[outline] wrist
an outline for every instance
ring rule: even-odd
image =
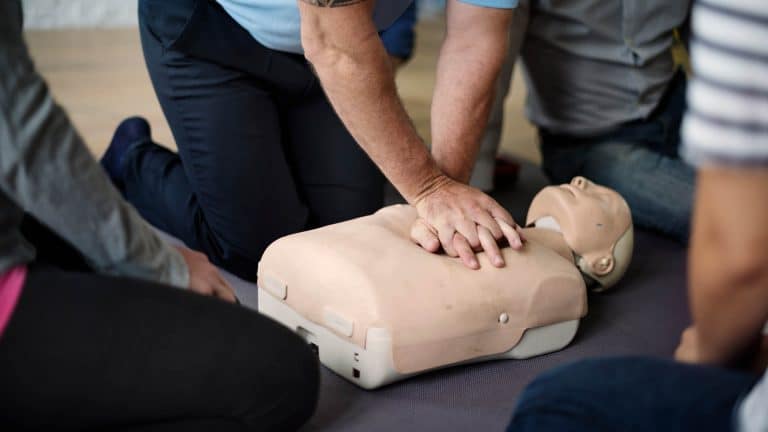
[[[171,254],[171,263],[169,267],[169,284],[184,289],[189,288],[190,280],[190,269],[187,261],[183,253],[183,250],[181,246],[174,246],[170,248]]]
[[[420,182],[417,192],[408,202],[414,206],[418,206],[424,199],[443,187],[453,181],[452,179],[440,171],[439,170],[431,176],[427,177]]]

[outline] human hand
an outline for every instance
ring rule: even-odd
[[[428,192],[419,197],[414,203],[420,217],[413,225],[411,231],[411,239],[427,251],[435,253],[441,248],[451,257],[459,257],[466,266],[472,269],[481,267],[474,253],[482,250],[486,252],[492,264],[497,267],[503,267],[505,263],[497,243],[505,237],[511,247],[518,250],[522,248],[524,239],[519,228],[509,213],[491,197],[474,188],[444,177]]]
[[[186,263],[189,270],[189,289],[199,294],[216,297],[231,303],[237,302],[233,289],[220,273],[217,267],[210,263],[206,255],[184,247],[176,247]]]
[[[695,364],[700,362],[699,347],[699,339],[696,327],[692,325],[682,332],[680,343],[675,352],[674,356],[677,361],[685,363],[690,363]]]

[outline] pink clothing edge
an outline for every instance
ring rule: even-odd
[[[0,276],[0,337],[2,337],[4,331],[10,320],[22,291],[27,275],[27,266],[19,266],[9,270]]]

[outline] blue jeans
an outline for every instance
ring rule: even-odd
[[[742,396],[752,388],[758,377],[747,373],[711,367],[687,365],[666,360],[637,357],[625,357],[609,359],[590,359],[561,367],[540,375],[523,393],[507,431],[565,432],[638,431],[727,431],[732,429],[734,408]]]
[[[660,232],[686,244],[688,240],[696,170],[678,157],[680,141],[680,126],[686,105],[685,98],[686,80],[681,74],[673,80],[667,93],[657,109],[649,118],[627,123],[613,131],[595,137],[578,137],[554,134],[544,130],[540,131],[544,170],[554,183],[563,183],[578,175],[584,176],[598,183],[615,189],[626,199],[631,209],[635,225]]]

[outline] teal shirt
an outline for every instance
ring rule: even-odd
[[[258,42],[267,47],[279,51],[295,53],[303,53],[300,37],[300,18],[298,9],[297,0],[217,0],[232,18],[250,33]],[[383,30],[393,23],[405,10],[413,0],[378,0],[376,6],[373,18],[379,30]],[[462,2],[481,6],[499,8],[514,8],[519,0],[461,0]]]

